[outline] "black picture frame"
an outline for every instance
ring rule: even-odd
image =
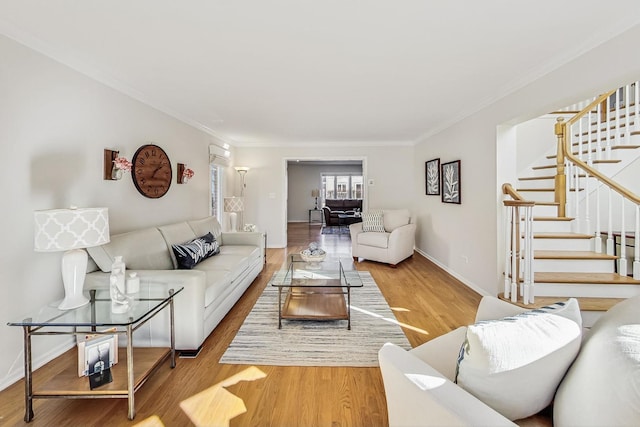
[[[454,161],[441,164],[441,173],[442,201],[444,203],[461,204],[461,161],[459,160]]]
[[[440,177],[440,158],[436,158],[425,162],[425,194],[438,196],[441,192]]]

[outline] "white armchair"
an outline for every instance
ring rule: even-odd
[[[394,267],[403,260],[413,255],[415,240],[416,225],[411,222],[409,210],[382,210],[383,216],[384,231],[364,231],[367,227],[367,218],[365,214],[362,222],[349,225],[352,244],[352,255],[355,261],[361,258],[390,264]]]

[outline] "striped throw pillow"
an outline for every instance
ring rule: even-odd
[[[383,211],[370,211],[363,214],[362,219],[363,224],[361,229],[366,232],[385,232],[383,220]]]

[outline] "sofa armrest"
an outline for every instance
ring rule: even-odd
[[[389,247],[403,247],[412,251],[413,251],[415,244],[415,240],[416,224],[410,223],[396,228],[389,234]]]
[[[380,350],[378,355],[386,396],[390,426],[398,427],[439,426],[517,426],[515,424],[446,378],[436,370],[410,353],[395,345],[387,343]]]
[[[221,232],[221,245],[246,245],[257,246],[264,249],[264,234],[260,232]]]

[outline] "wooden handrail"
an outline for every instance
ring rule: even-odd
[[[640,197],[631,191],[612,180],[584,162],[574,155],[570,146],[570,140],[567,136],[567,129],[570,129],[570,126],[586,115],[590,110],[602,102],[606,101],[609,96],[616,92],[616,89],[600,96],[578,114],[565,123],[563,117],[557,118],[556,131],[558,138],[562,140],[561,146],[563,151],[559,155],[567,158],[590,175],[594,177],[607,186],[627,199],[633,202],[637,205],[640,205]]]
[[[531,203],[533,204],[535,202],[530,202],[523,198],[521,194],[517,192],[510,183],[507,183],[503,184],[502,189],[503,194],[510,196],[513,200],[514,201],[518,201],[522,202]]]

